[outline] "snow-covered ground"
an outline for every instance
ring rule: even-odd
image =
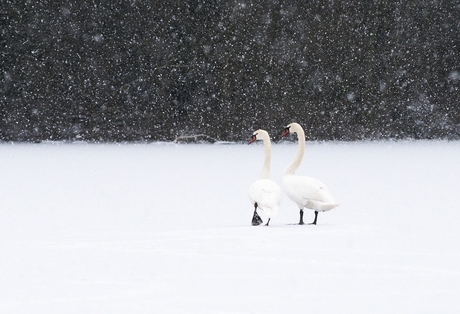
[[[263,148],[260,143],[250,145],[96,144],[1,144],[0,152],[0,313],[321,313],[459,313],[460,306],[460,142],[409,142],[307,143],[306,154],[297,174],[314,176],[324,182],[341,205],[332,211],[319,214],[317,226],[289,225],[298,221],[298,208],[284,194],[279,215],[267,226],[250,226],[253,210],[248,197],[248,187],[258,176],[263,162]],[[294,158],[296,145],[291,143],[273,145],[272,178],[279,183],[284,169]],[[313,220],[314,214],[307,210],[304,221]]]

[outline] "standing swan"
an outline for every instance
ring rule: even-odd
[[[297,204],[300,210],[300,218],[299,225],[303,225],[303,208],[311,209],[315,211],[315,216],[314,220],[311,224],[316,225],[317,221],[318,212],[322,212],[330,210],[338,206],[340,204],[334,202],[332,195],[324,184],[318,180],[307,176],[298,176],[294,174],[303,159],[305,147],[305,135],[304,131],[300,125],[296,123],[292,123],[287,126],[282,134],[282,138],[290,133],[296,133],[298,138],[298,150],[295,158],[291,165],[285,170],[282,181],[284,190],[291,200]]]
[[[277,215],[279,208],[281,198],[280,197],[280,188],[274,181],[270,180],[271,143],[267,132],[259,129],[252,134],[249,144],[257,140],[263,140],[265,153],[265,157],[263,167],[259,179],[252,184],[249,189],[249,196],[254,208],[254,214],[252,222],[252,226],[260,225],[263,221],[257,213],[257,207],[261,208],[269,218],[266,224],[267,227],[271,219]]]

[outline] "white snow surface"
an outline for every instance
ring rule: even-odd
[[[280,213],[268,226],[251,227],[253,209],[248,196],[248,188],[258,177],[263,161],[263,145],[131,144],[1,144],[0,152],[0,313],[333,313],[459,313],[460,306],[460,142],[434,141],[403,141],[397,142],[316,143],[307,141],[306,154],[297,174],[313,176],[325,183],[340,206],[318,216],[318,225],[291,225],[299,220],[298,208],[283,192]],[[273,145],[272,177],[281,187],[281,174],[294,157],[297,147],[293,142]],[[307,209],[303,220],[311,222],[315,214]],[[268,218],[259,210],[265,223]]]

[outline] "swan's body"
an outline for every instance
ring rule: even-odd
[[[291,165],[285,171],[282,181],[284,189],[289,198],[297,204],[300,210],[300,219],[299,224],[303,224],[303,208],[307,208],[315,211],[315,218],[312,224],[316,224],[318,212],[322,212],[330,210],[338,206],[339,204],[335,202],[331,194],[325,185],[320,181],[314,178],[305,176],[298,176],[294,174],[302,161],[305,149],[305,134],[301,126],[296,123],[291,123],[286,128],[282,136],[284,136],[290,133],[296,133],[298,137],[298,150],[295,158]]]
[[[274,218],[278,214],[281,197],[280,188],[274,181],[270,180],[271,144],[268,133],[263,130],[258,130],[253,133],[249,144],[257,140],[263,140],[265,153],[265,157],[263,167],[259,179],[252,184],[249,189],[249,196],[254,208],[254,214],[252,224],[257,226],[263,222],[257,213],[257,208],[261,208],[269,218],[266,224],[268,226],[271,219]]]

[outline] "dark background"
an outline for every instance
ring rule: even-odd
[[[255,128],[264,128],[276,138],[288,122],[296,121],[303,125],[309,140],[341,140],[403,138],[425,138],[460,139],[460,4],[459,0],[441,1],[403,0],[395,1],[243,1],[85,1],[5,0],[1,5],[0,141],[78,140],[99,141],[134,141],[173,140],[177,135],[203,133],[218,139],[233,141],[246,140]]]

